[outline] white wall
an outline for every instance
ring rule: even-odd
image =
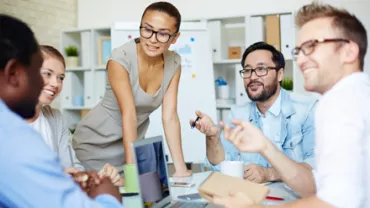
[[[184,20],[193,19],[197,19],[215,17],[240,16],[253,13],[271,13],[291,10],[298,7],[309,0],[239,0],[166,0],[176,6],[179,10]],[[109,25],[112,21],[139,21],[144,10],[153,0],[104,0],[104,4],[102,0],[78,0],[78,26],[81,27],[103,26]]]
[[[166,0],[176,6],[181,13],[184,20],[221,17],[238,16],[242,16],[248,14],[273,13],[282,12],[289,12],[311,1],[312,0],[227,0]],[[82,27],[105,26],[110,24],[114,21],[139,21],[144,10],[149,4],[156,1],[150,0],[104,0],[78,0],[78,26]],[[356,3],[366,4],[370,3],[370,0],[323,0],[323,2],[327,2],[337,6],[348,8],[352,4],[358,4]],[[360,7],[363,12],[368,7]]]
[[[290,12],[297,9],[304,4],[311,2],[311,0],[225,0],[167,0],[177,7],[182,15],[183,20],[224,17],[237,16],[241,16],[249,14],[266,14],[271,13]],[[78,27],[82,28],[89,27],[93,27],[110,26],[113,22],[120,21],[140,21],[143,10],[154,0],[103,0],[78,0]],[[370,8],[370,0],[321,0],[321,2],[329,3],[335,6],[345,8],[356,15],[364,24],[368,31],[368,38],[370,41],[370,13],[367,8]],[[370,72],[369,62],[370,62],[370,56],[368,52],[365,61],[365,71]]]

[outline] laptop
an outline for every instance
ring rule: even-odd
[[[135,141],[132,145],[136,164],[139,181],[140,192],[139,194],[141,198],[143,205],[147,203],[151,203],[153,208],[166,208],[170,207],[179,208],[187,207],[192,208],[203,208],[207,206],[207,202],[200,202],[182,201],[174,200],[171,196],[169,185],[169,178],[167,168],[166,156],[164,150],[164,144],[162,135],[145,139]]]

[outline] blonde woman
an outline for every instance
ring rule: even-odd
[[[39,102],[36,108],[36,112],[34,117],[26,121],[41,134],[47,145],[57,153],[60,159],[62,164],[65,168],[65,173],[76,173],[80,171],[85,171],[85,169],[76,157],[70,141],[70,133],[60,111],[49,106],[54,99],[59,95],[63,87],[63,81],[65,77],[65,62],[61,53],[56,49],[51,46],[43,45],[40,47],[44,61],[40,70],[44,81],[44,86],[39,98]],[[100,170],[99,175],[109,176],[115,185],[120,185],[120,176],[115,168],[109,164],[105,164],[105,166]]]

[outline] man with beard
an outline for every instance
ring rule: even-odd
[[[230,124],[231,120],[238,119],[249,121],[261,130],[277,148],[290,158],[298,163],[302,167],[311,170],[314,166],[314,134],[313,113],[317,100],[292,94],[281,88],[280,84],[283,78],[285,63],[283,55],[272,46],[264,42],[257,42],[246,49],[243,55],[241,63],[244,68],[239,72],[243,79],[247,94],[251,101],[245,105],[232,107],[228,119],[225,123]],[[231,143],[224,139],[223,133],[220,134],[220,130],[213,122],[210,117],[196,110],[196,114],[199,118],[195,125],[198,130],[206,135],[207,152],[206,165],[215,171],[219,171],[221,162],[225,160],[230,161],[240,160],[244,162],[244,179],[259,183],[263,183],[273,181],[281,181],[281,176],[267,161],[260,153],[240,153]],[[191,120],[191,124],[195,121]]]

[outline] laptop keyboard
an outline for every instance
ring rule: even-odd
[[[174,208],[203,208],[207,206],[208,205],[207,203],[193,202],[180,202],[178,201],[176,202],[169,207]]]

